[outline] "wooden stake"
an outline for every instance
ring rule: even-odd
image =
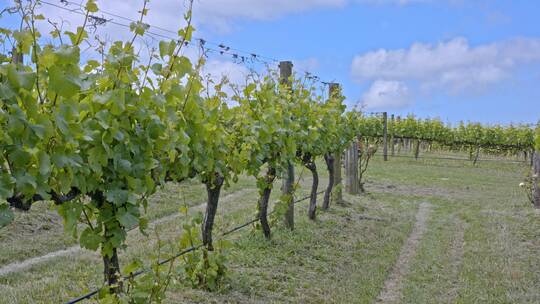
[[[383,112],[383,151],[384,161],[388,161],[388,124],[387,126],[388,120],[388,116],[387,112]]]
[[[342,197],[342,174],[341,172],[342,162],[341,160],[343,152],[344,151],[338,150],[333,153],[334,155],[334,183],[332,193],[332,200],[336,203],[341,204],[343,200]],[[329,83],[329,95],[331,98],[336,95],[340,93],[340,87],[338,83]]]
[[[358,175],[358,171],[359,167],[358,164],[359,158],[358,151],[359,147],[358,140],[355,138],[351,144],[345,155],[346,155],[345,160],[346,166],[345,164],[346,172],[346,189],[349,194],[358,194],[359,192],[358,185],[359,187]]]
[[[532,189],[533,203],[535,208],[540,209],[540,188],[539,184],[540,180],[540,153],[539,151],[535,151],[533,155],[532,179]]]
[[[391,156],[394,157],[395,155],[395,123],[394,114],[392,114],[391,117]]]
[[[399,141],[398,150],[398,154],[402,153],[401,152],[401,149],[403,145],[404,147],[404,142],[403,138],[399,138],[398,141]],[[400,123],[401,119],[402,118],[398,115],[396,120],[398,124]],[[395,125],[394,127],[394,136],[395,134]]]
[[[289,160],[287,170],[283,177],[282,190],[282,194],[287,196],[288,203],[288,207],[285,215],[284,220],[286,227],[292,230],[294,229],[294,202],[293,198],[295,173],[294,172],[294,164]],[[292,70],[293,64],[289,61],[283,61],[279,63],[280,75],[280,79],[281,83],[286,85],[289,90],[291,85],[290,78],[292,74]]]
[[[416,139],[415,146],[415,159],[418,160],[419,156],[420,149],[420,145],[421,141],[418,139]]]

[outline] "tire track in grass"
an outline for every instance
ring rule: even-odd
[[[465,223],[459,219],[456,219],[455,222],[456,226],[456,230],[452,242],[450,250],[450,262],[453,281],[448,291],[446,303],[455,303],[458,296],[459,288],[460,288],[459,284],[460,272],[463,261],[464,249],[464,239]]]
[[[78,246],[72,246],[65,249],[54,251],[40,256],[34,257],[21,261],[11,263],[4,266],[0,267],[0,277],[15,272],[23,271],[35,265],[43,263],[59,257],[66,257],[80,252],[84,249],[77,245]],[[169,215],[168,215],[150,222],[149,228],[155,227],[155,226],[175,219],[183,215],[179,213],[174,213]],[[242,189],[224,196],[219,200],[225,200],[242,195],[249,191],[249,189]],[[203,210],[207,202],[203,202],[192,207],[189,209],[196,210]]]
[[[416,222],[410,235],[402,247],[400,254],[389,275],[380,294],[377,298],[377,303],[399,303],[402,296],[403,280],[409,269],[409,265],[415,255],[419,244],[427,228],[427,221],[429,217],[431,205],[428,203],[424,202],[420,204],[416,217]]]

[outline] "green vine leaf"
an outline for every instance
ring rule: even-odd
[[[100,247],[100,245],[103,241],[104,240],[102,236],[95,232],[90,227],[86,227],[81,234],[79,241],[81,246],[82,247],[90,250],[95,251]]]
[[[10,224],[14,219],[14,214],[12,210],[10,208],[8,204],[2,203],[4,204],[0,204],[0,228],[2,228]]]

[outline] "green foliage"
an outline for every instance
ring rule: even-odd
[[[341,183],[337,185],[336,185],[332,188],[331,197],[332,200],[334,204],[341,204],[342,202],[343,201],[339,201],[338,198],[341,197],[341,194],[343,190],[343,184]]]
[[[184,258],[184,264],[182,265],[183,277],[192,287],[212,291],[217,291],[222,285],[227,273],[226,260],[226,250],[229,246],[228,242],[224,240],[217,241],[213,251],[203,248],[200,250],[187,254]]]
[[[404,119],[398,119],[392,123],[389,123],[389,134],[397,138],[407,138],[433,142],[454,149],[460,149],[472,147],[480,147],[488,152],[501,154],[508,153],[514,153],[524,151],[530,151],[534,145],[534,130],[526,125],[511,126],[502,126],[498,125],[490,126],[484,126],[478,123],[460,123],[456,128],[450,125],[446,125],[438,119],[417,119],[412,114]],[[362,136],[369,137],[382,137],[383,133],[383,127],[382,120],[378,117],[361,117],[359,132]]]
[[[280,88],[278,81],[271,75],[267,75],[260,83],[254,82],[246,86],[242,91],[242,95],[233,96],[239,105],[234,110],[236,115],[233,127],[237,135],[236,140],[236,146],[239,147],[240,162],[245,167],[248,174],[255,176],[259,175],[264,164],[274,168],[280,173],[286,168],[288,161],[295,159],[296,143],[293,137],[289,136],[297,126],[290,114],[293,106],[286,88]]]
[[[141,70],[150,70],[141,61],[130,42],[116,41],[105,51],[102,63],[94,60],[82,63],[79,45],[89,37],[82,26],[74,32],[64,32],[70,38],[60,45],[52,44],[38,45],[39,32],[35,29],[33,7],[18,6],[28,17],[25,29],[16,32],[2,31],[4,35],[11,35],[22,55],[31,57],[33,61],[22,64],[7,63],[0,65],[0,89],[3,93],[0,102],[0,200],[15,196],[31,201],[37,195],[44,199],[61,196],[76,188],[82,199],[59,203],[58,211],[64,219],[67,232],[76,234],[79,221],[88,225],[80,235],[80,246],[94,250],[100,249],[103,255],[111,257],[114,248],[123,248],[127,230],[137,226],[144,232],[147,222],[141,210],[147,205],[147,197],[163,184],[167,175],[183,180],[190,171],[190,139],[186,131],[189,126],[183,113],[187,103],[200,99],[200,89],[186,90],[187,87],[201,87],[200,81],[196,76],[183,81],[185,74],[196,72],[187,58],[174,55],[163,65],[168,74],[141,74]],[[148,26],[141,22],[133,26],[134,35],[142,35]],[[191,113],[185,113],[193,124],[202,125],[203,118]],[[91,14],[98,10],[95,1],[87,1],[86,10]],[[2,208],[2,222],[10,220],[12,216],[8,209]],[[175,54],[182,45],[170,42]]]
[[[188,283],[194,288],[198,288],[211,291],[215,291],[219,289],[226,276],[227,269],[226,265],[226,250],[230,247],[230,243],[225,240],[218,240],[214,246],[214,251],[209,251],[206,247],[187,253],[180,258],[182,262],[179,266],[179,278]],[[200,214],[190,219],[187,216],[187,208],[183,208],[182,211],[186,217],[183,227],[183,233],[179,241],[178,249],[180,252],[189,248],[200,245],[200,225],[202,221],[202,215]]]
[[[10,223],[14,218],[14,214],[12,210],[10,208],[8,204],[3,203],[1,204],[0,205],[0,228],[2,228]]]
[[[269,217],[269,222],[273,225],[277,224],[278,223],[282,220],[288,209],[289,205],[289,204],[293,199],[293,195],[281,194],[278,201],[275,203],[272,214]]]
[[[164,243],[159,238],[159,234],[155,233],[158,240],[155,251],[159,253],[153,257],[150,266],[146,266],[143,261],[136,259],[123,267],[122,272],[128,277],[122,280],[124,292],[120,294],[111,293],[109,288],[101,288],[99,295],[99,303],[125,304],[162,303],[166,298],[166,291],[174,280],[173,276],[174,262],[160,265],[160,259]],[[142,271],[143,273],[135,277],[134,274]]]
[[[166,291],[174,280],[174,261],[166,264],[160,265],[160,261],[164,244],[159,238],[159,233],[155,233],[158,239],[156,251],[157,253],[152,260],[150,266],[145,266],[144,262],[138,259],[134,260],[122,268],[122,273],[126,274],[127,278],[124,282],[125,292],[119,295],[115,295],[116,303],[142,304],[145,303],[162,303],[166,298]],[[131,275],[144,270],[141,275],[134,277]]]
[[[343,115],[345,111],[344,98],[341,94],[341,92],[337,92],[326,101],[322,106],[322,116],[320,119],[323,126],[324,126],[320,131],[323,142],[321,143],[323,154],[333,152],[341,152],[350,142],[354,136],[358,135],[356,125],[359,123],[355,120],[357,114],[353,113],[347,115]]]
[[[81,45],[92,44],[87,29],[89,17],[100,11],[95,1],[90,0],[85,3],[86,16],[83,24],[70,31],[55,30],[49,35],[61,42],[40,42],[39,22],[45,22],[45,16],[35,14],[34,7],[16,2],[17,11],[26,17],[20,30],[0,29],[0,42],[13,41],[17,52],[25,57],[24,62],[10,62],[7,52],[0,57],[0,201],[15,199],[31,204],[34,200],[54,200],[63,219],[66,232],[79,239],[81,247],[101,251],[102,256],[111,258],[117,250],[124,248],[128,229],[138,227],[143,234],[148,222],[144,215],[149,196],[167,181],[180,181],[195,177],[206,183],[212,183],[216,177],[223,177],[226,185],[237,180],[239,174],[244,173],[257,177],[259,190],[272,186],[261,181],[263,169],[274,168],[277,174],[283,173],[289,163],[311,159],[343,148],[356,133],[356,115],[344,115],[343,95],[336,94],[324,102],[306,82],[292,77],[290,86],[280,82],[275,73],[271,72],[260,80],[251,80],[233,96],[226,95],[227,80],[216,81],[200,76],[205,58],[192,62],[181,54],[186,41],[190,40],[194,29],[191,25],[191,12],[186,13],[187,26],[179,31],[179,39],[159,42],[159,49],[148,58],[141,57],[134,46],[134,40],[145,34],[149,27],[142,19],[147,13],[146,0],[139,21],[130,24],[133,38],[126,41],[115,41],[102,48],[101,60],[88,59],[81,55]],[[221,243],[222,249],[189,253],[184,270],[188,280],[195,286],[213,290],[217,289],[225,273],[223,250],[227,244]],[[180,247],[198,243],[200,220],[187,224]],[[0,206],[0,226],[4,226],[14,218],[8,205],[3,202]],[[231,98],[237,102],[237,106],[229,106]],[[87,226],[78,231],[81,222]]]

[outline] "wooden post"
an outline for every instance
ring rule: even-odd
[[[533,203],[535,208],[540,209],[540,188],[539,184],[540,180],[540,152],[536,150],[533,154],[532,180],[532,191]]]
[[[336,204],[341,204],[343,200],[342,197],[342,175],[341,171],[342,163],[341,157],[342,158],[343,151],[339,150],[334,151],[334,183],[332,193],[332,199]],[[329,96],[332,97],[340,94],[340,87],[338,83],[329,83]]]
[[[354,186],[352,190],[351,189],[351,194],[358,194],[359,192],[359,187],[358,189],[359,183],[358,177],[359,163],[359,145],[358,140],[356,137],[353,142],[352,153],[351,171],[353,175],[353,179],[352,183]]]
[[[349,180],[352,176],[352,172],[349,170],[352,159],[352,147],[353,143],[351,141],[351,143],[344,152],[343,155],[343,165],[345,172],[345,181],[344,186],[346,191],[349,192],[350,189],[349,184]]]
[[[358,161],[359,161],[358,148],[359,148],[358,139],[355,138],[351,144],[345,155],[346,155],[345,160],[346,166],[345,164],[346,172],[346,189],[349,194],[358,194],[359,190],[358,188],[359,184],[358,177],[358,168],[359,170]]]
[[[415,155],[415,159],[418,160],[419,156],[420,148],[420,143],[421,143],[420,139],[416,139],[415,146],[415,152],[414,150]]]
[[[395,155],[395,128],[395,121],[394,114],[392,114],[391,117],[391,156],[394,157]]]
[[[351,172],[349,171],[350,167],[351,155],[352,143],[345,151],[343,155],[345,171],[345,188],[348,193],[350,190],[350,183],[349,185],[350,176]]]
[[[476,165],[479,159],[480,151],[480,147],[479,145],[476,147],[476,151],[475,156],[473,161],[473,165]]]
[[[287,170],[283,177],[282,192],[283,195],[287,196],[288,206],[287,210],[285,214],[284,220],[286,227],[292,230],[294,229],[294,201],[293,197],[294,187],[294,164],[290,160],[288,163]],[[292,70],[293,64],[289,61],[283,61],[279,63],[280,75],[280,79],[281,83],[287,85],[288,90],[291,84],[290,82],[290,78],[292,74]]]
[[[339,151],[334,154],[334,170],[335,174],[334,179],[334,184],[332,194],[332,198],[335,204],[340,204],[343,202],[342,195],[343,186],[342,183],[342,153],[343,152]]]
[[[401,149],[404,144],[403,138],[399,138],[398,141],[399,141],[398,148],[398,154],[402,153],[401,152]],[[399,124],[401,120],[401,118],[398,114],[396,121]],[[394,134],[395,137],[395,124],[393,130]]]
[[[384,161],[388,161],[388,124],[387,126],[388,120],[388,116],[387,112],[383,112],[383,151]]]
[[[404,141],[404,149],[407,153],[410,152],[410,143],[409,138],[405,138]]]

